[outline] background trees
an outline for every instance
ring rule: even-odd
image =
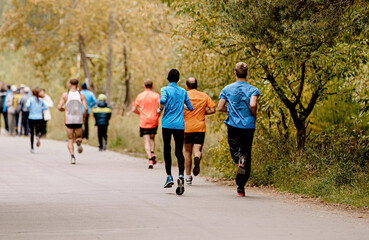
[[[367,16],[368,7],[366,2],[342,0],[322,1],[297,1],[293,0],[273,1],[254,1],[246,0],[224,1],[207,1],[183,1],[177,5],[180,12],[192,17],[191,23],[183,28],[188,35],[196,37],[205,49],[209,49],[222,56],[237,54],[238,59],[248,62],[257,72],[256,76],[260,82],[261,78],[268,81],[273,90],[267,91],[266,95],[274,94],[284,107],[277,107],[282,122],[286,122],[286,109],[293,122],[296,130],[297,148],[303,149],[308,135],[307,130],[310,123],[309,118],[317,103],[340,88],[344,82],[353,80],[349,77],[356,75],[359,69],[359,65],[367,58],[365,51],[367,44],[366,36],[367,32]]]
[[[39,78],[42,82],[58,81],[58,85],[63,86],[67,79],[73,76],[83,76],[89,87],[97,92],[106,92],[114,103],[122,106],[124,101],[126,106],[130,101],[130,91],[140,88],[144,78],[150,77],[156,82],[161,82],[163,69],[171,57],[170,30],[173,17],[170,10],[159,1],[122,1],[114,0],[108,1],[86,0],[77,1],[73,0],[60,1],[56,0],[8,0],[9,11],[3,14],[3,22],[1,26],[2,49],[22,50],[37,70],[37,75],[33,78]]]

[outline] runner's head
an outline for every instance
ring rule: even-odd
[[[152,80],[148,79],[147,78],[144,82],[144,85],[145,89],[152,89],[153,88],[153,84]]]
[[[246,79],[246,78],[248,74],[248,68],[247,64],[243,62],[240,62],[235,65],[235,73],[236,77],[242,79]]]
[[[77,89],[79,81],[78,79],[73,79],[69,80],[68,84],[68,88],[76,88]]]
[[[11,91],[15,94],[17,90],[17,86],[16,85],[12,85],[10,89],[11,89]]]
[[[32,95],[36,97],[37,101],[39,101],[39,90],[35,88],[35,89],[32,90]]]
[[[85,83],[84,82],[81,86],[82,89],[86,90],[87,88],[87,84]]]
[[[187,89],[189,90],[193,89],[197,89],[198,86],[197,81],[194,77],[189,77],[186,82]]]
[[[98,101],[106,101],[107,98],[105,94],[99,94],[98,99]]]
[[[45,96],[45,89],[40,89],[39,92],[39,96],[42,98],[46,97]]]
[[[180,77],[180,74],[178,70],[176,69],[171,69],[168,74],[167,80],[170,82],[178,82]]]

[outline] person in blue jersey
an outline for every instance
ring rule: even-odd
[[[91,91],[87,90],[87,84],[85,83],[84,82],[81,86],[82,90],[79,92],[85,96],[88,107],[87,116],[86,115],[86,120],[84,123],[84,127],[82,135],[82,138],[86,141],[88,140],[89,136],[89,117],[91,109],[92,108],[96,105],[97,102],[95,96]]]
[[[40,140],[43,124],[43,111],[47,110],[48,108],[44,102],[39,96],[39,92],[36,88],[32,92],[33,96],[29,98],[28,99],[26,103],[26,108],[28,109],[29,113],[28,117],[30,133],[31,151],[31,153],[34,153],[34,137],[36,133],[36,142],[37,140],[36,146],[39,147],[40,145]]]
[[[184,109],[191,111],[194,110],[188,96],[186,90],[178,86],[177,83],[180,78],[180,72],[176,69],[171,69],[168,74],[167,80],[170,82],[168,86],[161,89],[161,96],[158,111],[159,115],[163,110],[164,112],[162,120],[162,132],[164,147],[164,156],[167,179],[164,188],[171,188],[174,184],[171,169],[172,164],[171,151],[171,139],[173,135],[175,143],[175,155],[177,159],[179,171],[178,186],[176,190],[176,195],[182,195],[184,192],[184,176],[185,162],[183,153],[184,135],[184,131],[185,127],[184,122]]]
[[[238,165],[236,180],[236,184],[238,185],[237,192],[237,196],[245,196],[245,186],[250,175],[251,167],[251,153],[253,138],[255,130],[255,122],[257,115],[257,100],[260,93],[257,88],[247,83],[248,67],[246,63],[240,62],[236,64],[235,69],[236,82],[226,86],[221,92],[217,109],[218,111],[227,112],[227,119],[224,121],[227,126],[228,134],[228,143],[233,161]]]

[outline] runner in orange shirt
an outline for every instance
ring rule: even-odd
[[[145,91],[139,94],[136,98],[133,104],[132,111],[135,113],[140,115],[139,128],[140,126],[140,136],[144,138],[145,150],[147,154],[149,161],[149,169],[153,168],[153,166],[156,162],[156,157],[154,153],[155,145],[155,136],[157,133],[159,115],[157,111],[160,99],[160,95],[152,90],[153,86],[153,82],[148,79],[144,81],[144,85]]]
[[[204,142],[206,129],[205,119],[205,115],[215,114],[215,104],[207,94],[196,90],[197,88],[197,81],[194,77],[189,77],[186,82],[188,96],[193,106],[193,111],[184,110],[185,130],[185,151],[184,155],[185,159],[186,179],[186,183],[190,185],[192,182],[191,170],[192,166],[192,153],[194,156],[194,163],[193,174],[196,176],[200,173],[200,161],[202,157],[202,147]]]

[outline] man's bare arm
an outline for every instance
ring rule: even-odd
[[[210,115],[215,113],[216,112],[215,108],[206,108],[205,113],[205,115]]]
[[[84,117],[84,122],[85,122],[88,111],[88,107],[86,99],[84,95],[82,94],[80,95],[81,97],[82,104],[84,108],[83,119]]]
[[[137,107],[133,106],[132,107],[131,111],[137,114],[140,114],[139,109]]]
[[[220,99],[218,104],[217,111],[222,112],[227,112],[226,100],[224,99]]]
[[[65,110],[64,106],[67,100],[67,93],[63,93],[60,100],[58,105],[57,107],[59,111],[64,112]]]
[[[250,100],[250,110],[253,115],[254,115],[255,119],[257,118],[257,102],[258,96],[252,96]]]

